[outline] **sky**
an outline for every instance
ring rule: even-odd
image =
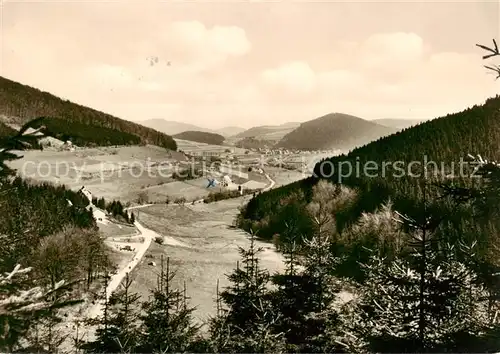
[[[307,121],[332,112],[351,114],[367,119],[389,118],[428,119],[463,110],[500,92],[500,80],[482,66],[494,62],[482,60],[483,51],[474,44],[491,44],[494,37],[500,40],[499,1],[440,2],[268,1],[241,0],[99,1],[27,1],[1,0],[0,75],[54,94],[60,97],[133,121],[158,118],[189,123],[209,128],[235,126],[246,127]]]

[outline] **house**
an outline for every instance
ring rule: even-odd
[[[230,186],[228,185],[232,184],[232,180],[231,179],[228,175],[225,175],[223,178],[223,185],[226,186]]]
[[[107,222],[106,213],[103,211],[97,208],[93,208],[93,215],[97,222],[104,224],[105,224],[109,223]]]
[[[92,193],[87,189],[83,186],[82,187],[79,191],[80,192],[89,200],[89,203],[92,203]]]

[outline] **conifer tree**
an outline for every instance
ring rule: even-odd
[[[482,289],[477,286],[476,275],[462,260],[463,250],[457,245],[441,245],[436,232],[444,217],[428,211],[425,198],[427,186],[423,185],[424,197],[421,214],[414,218],[399,214],[399,220],[408,237],[408,244],[412,250],[407,257],[400,255],[389,263],[376,255],[365,265],[367,277],[355,312],[345,325],[351,328],[350,338],[344,337],[354,346],[346,346],[351,350],[355,349],[382,352],[424,352],[450,350],[456,349],[453,338],[457,333],[473,335],[477,327],[477,308],[481,303]]]
[[[0,275],[0,351],[12,352],[20,347],[20,339],[27,339],[28,331],[33,324],[44,319],[50,322],[55,318],[54,314],[56,310],[62,307],[72,305],[81,301],[68,299],[66,295],[74,284],[61,280],[54,284],[49,289],[39,286],[34,286],[29,276],[33,268],[24,268],[18,263],[12,271]],[[5,164],[9,161],[22,158],[12,150],[25,150],[36,146],[40,138],[44,136],[45,127],[41,126],[33,132],[28,133],[29,129],[39,124],[41,119],[37,118],[27,123],[15,135],[0,137],[0,197],[10,192],[12,188],[17,188],[16,183],[9,183],[9,178],[16,172]],[[11,251],[16,247],[15,243],[19,240],[0,234],[0,264],[3,269],[7,261],[4,256],[9,256]],[[0,223],[9,223],[11,220],[0,220]],[[24,236],[26,228],[18,232]],[[52,335],[52,343],[56,339]]]
[[[157,279],[157,287],[153,290],[149,300],[143,304],[143,311],[146,313],[141,317],[142,325],[141,352],[148,352],[163,353],[182,352],[189,351],[191,346],[197,337],[199,327],[193,324],[192,314],[194,309],[187,306],[187,298],[185,292],[173,287],[172,281],[175,274],[170,268],[170,262],[167,256],[166,269],[162,255],[161,262],[161,272]]]
[[[237,262],[237,267],[228,277],[231,283],[220,295],[220,303],[218,303],[218,315],[210,324],[210,334],[213,347],[216,352],[231,352],[244,353],[255,352],[259,353],[266,352],[279,352],[283,351],[282,333],[276,333],[275,327],[278,317],[273,308],[271,300],[270,281],[270,274],[261,268],[258,256],[262,249],[255,246],[255,237],[252,233],[248,250],[240,247],[241,262]]]
[[[307,209],[314,225],[314,233],[310,239],[300,240],[299,235],[289,236],[288,239],[300,242],[303,246],[299,250],[294,242],[285,247],[286,273],[273,276],[273,282],[277,287],[273,297],[280,316],[277,327],[279,331],[286,332],[287,351],[300,352],[320,352],[332,350],[326,345],[329,341],[325,334],[326,326],[335,325],[334,313],[330,306],[340,289],[337,281],[332,275],[339,262],[332,249],[332,243],[336,235],[336,231],[334,215],[335,208],[346,203],[350,199],[350,195],[344,188],[337,188],[327,181],[321,181],[313,189],[313,195],[312,200]]]
[[[121,289],[111,295],[108,302],[106,300],[103,310],[103,316],[101,320],[100,326],[97,330],[97,340],[82,346],[87,352],[92,353],[110,352],[115,353],[129,353],[134,352],[138,345],[139,336],[138,333],[139,324],[138,303],[140,296],[130,292],[130,288],[133,282],[127,273],[125,281],[121,286]]]
[[[74,283],[66,283],[63,280],[55,284],[53,288],[49,289],[45,289],[41,287],[32,287],[26,286],[29,282],[27,276],[31,272],[31,268],[23,268],[18,264],[13,271],[4,276],[0,275],[0,351],[13,352],[18,346],[20,340],[26,336],[31,325],[44,318],[54,319],[54,311],[63,307],[73,305],[82,301],[69,299],[65,296]]]

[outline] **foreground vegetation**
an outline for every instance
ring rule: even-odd
[[[36,184],[13,176],[15,172],[8,168],[5,162],[18,158],[12,151],[30,148],[38,141],[37,131],[29,135],[25,132],[36,124],[36,120],[30,124],[26,124],[14,137],[4,137],[0,141],[0,269],[0,350],[12,352],[18,348],[35,344],[47,347],[49,351],[57,348],[56,336],[52,334],[52,329],[60,320],[54,310],[79,303],[81,294],[89,290],[95,281],[109,270],[108,257],[91,212],[86,208],[88,202],[83,195],[69,190],[62,186],[54,186],[46,183]]]
[[[5,137],[14,135],[17,132],[12,128],[11,128],[5,124],[1,122],[0,123],[0,137]]]
[[[452,178],[452,184],[434,176],[401,179],[361,176],[340,181],[327,178],[311,178],[255,197],[241,213],[239,223],[274,242],[285,258],[286,268],[282,274],[271,274],[261,267],[253,233],[249,249],[240,249],[241,258],[229,278],[231,285],[216,294],[217,314],[207,324],[209,333],[203,333],[195,323],[185,290],[172,288],[173,272],[168,258],[163,259],[157,285],[148,299],[141,299],[129,290],[132,279],[128,278],[109,300],[105,297],[102,316],[92,323],[98,327],[96,339],[85,341],[75,333],[74,350],[90,353],[111,352],[130,353],[151,352],[250,353],[275,352],[279,353],[460,352],[498,352],[500,348],[500,277],[498,231],[500,224],[500,165],[477,158],[477,177],[475,184],[464,178]],[[51,190],[49,185],[34,186],[12,177],[4,162],[17,157],[10,151],[25,148],[37,140],[24,127],[15,137],[0,139],[1,198],[13,195],[11,200],[0,199],[2,211],[8,212],[7,202],[17,203],[14,214],[0,213],[2,220],[0,259],[4,271],[0,277],[0,350],[11,352],[20,350],[56,352],[62,337],[55,329],[59,308],[78,302],[78,289],[88,291],[95,280],[100,278],[107,282],[107,257],[88,210],[78,205],[78,196],[61,189]],[[448,117],[439,123],[462,132],[453,143],[444,139],[437,143],[425,140],[428,129],[419,125],[421,146],[413,147],[411,130],[403,132],[405,146],[397,135],[384,142],[392,144],[368,146],[340,159],[389,158],[398,146],[405,158],[418,158],[417,149],[427,148],[432,157],[453,160],[454,144],[462,144],[469,136],[461,124]],[[496,119],[499,98],[495,98],[473,112],[479,118],[485,111]],[[485,125],[478,122],[466,128],[475,133],[494,134],[491,121]],[[490,137],[477,135],[481,148],[495,156]],[[58,206],[46,215],[38,211],[45,203]],[[73,196],[76,204],[60,204]],[[445,151],[432,150],[433,143]],[[352,298],[339,301],[348,292]],[[500,55],[495,43],[495,55]]]
[[[499,283],[496,274],[499,269],[477,256],[475,243],[462,242],[440,247],[436,230],[445,219],[422,204],[417,215],[401,215],[388,204],[376,213],[365,215],[352,231],[351,236],[380,235],[390,243],[398,243],[400,251],[390,259],[380,256],[379,248],[373,248],[362,262],[363,280],[355,281],[335,275],[344,258],[334,253],[339,236],[334,226],[331,197],[344,193],[327,181],[322,181],[313,188],[312,201],[306,209],[313,225],[314,235],[300,247],[290,243],[281,246],[286,260],[286,270],[281,274],[270,274],[260,266],[259,255],[261,249],[256,248],[252,234],[249,249],[240,249],[241,258],[233,272],[228,275],[231,285],[219,292],[216,300],[217,314],[208,323],[208,333],[201,332],[191,316],[194,308],[189,304],[185,289],[174,289],[171,284],[174,272],[163,257],[156,287],[148,299],[142,299],[129,291],[133,279],[128,279],[107,303],[100,319],[97,340],[79,345],[80,350],[91,353],[106,352],[137,353],[194,352],[207,353],[230,352],[234,353],[293,352],[303,353],[320,352],[357,353],[380,352],[494,352],[499,350],[500,327],[497,322]],[[500,203],[484,205],[479,197],[471,197],[479,216],[487,211],[498,217]],[[500,178],[485,184],[483,191],[486,195],[500,186]],[[344,303],[336,302],[341,291],[352,293],[353,299]],[[445,192],[444,197],[461,205],[459,194]],[[500,177],[500,167],[484,164],[483,171],[490,170]],[[288,224],[289,236],[299,240],[301,236]]]

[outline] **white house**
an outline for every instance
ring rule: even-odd
[[[230,186],[228,185],[232,184],[232,180],[231,179],[228,175],[225,175],[223,178],[223,185],[226,186]]]
[[[105,212],[102,211],[102,210],[95,208],[93,208],[93,215],[96,220],[98,223],[107,224],[108,222]]]
[[[83,186],[82,187],[80,190],[80,192],[84,194],[87,199],[88,199],[91,204],[92,202],[92,193],[87,189]]]

